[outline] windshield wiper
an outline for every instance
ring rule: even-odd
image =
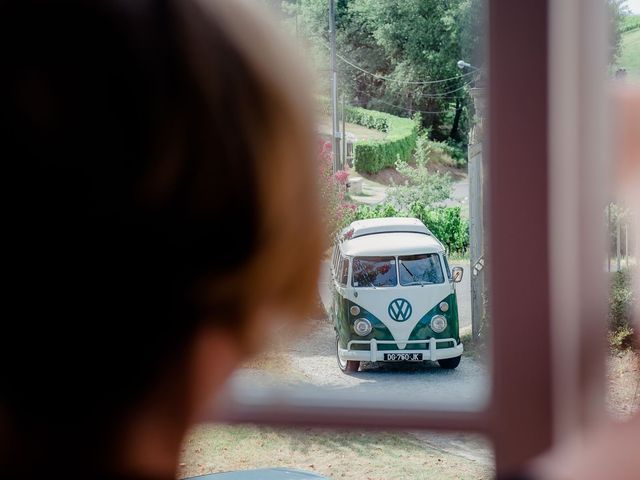
[[[411,276],[413,279],[415,283],[419,283],[422,286],[424,286],[424,284],[422,280],[418,279],[406,265],[405,263],[401,262],[401,264],[405,269]]]

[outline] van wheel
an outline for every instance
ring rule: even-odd
[[[442,359],[438,360],[438,362],[441,368],[446,369],[454,369],[459,365],[461,358],[461,356],[457,356],[459,357],[455,357],[446,359]]]
[[[342,360],[338,353],[339,344],[339,340],[336,336],[336,356],[339,368],[342,372],[351,373],[359,371],[360,361]]]

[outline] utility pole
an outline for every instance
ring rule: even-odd
[[[611,273],[611,203],[609,203],[607,209],[607,271]]]
[[[625,266],[627,269],[629,265],[628,246],[628,223],[625,223],[625,256],[624,254],[625,262]]]
[[[344,92],[341,97],[341,102],[342,106],[341,111],[341,121],[342,119],[341,136],[342,141],[341,150],[342,155],[341,160],[341,169],[346,169],[347,159],[346,161],[347,149],[346,124],[345,99]]]
[[[621,216],[619,211],[617,216],[616,235],[616,255],[617,259],[616,263],[617,267],[617,271],[621,271]]]
[[[332,141],[333,167],[334,173],[339,169],[338,167],[340,160],[340,137],[338,117],[337,106],[337,75],[336,52],[336,37],[335,14],[335,0],[329,0],[329,29],[330,37],[331,59],[331,97],[332,119]]]
[[[473,99],[477,120],[471,132],[468,150],[469,188],[470,230],[470,269],[472,337],[475,342],[480,336],[480,331],[485,315],[486,286],[485,279],[486,273],[485,262],[485,202],[484,194],[486,187],[484,179],[484,161],[483,157],[484,121],[486,106],[486,92],[483,86],[477,86],[470,90]]]

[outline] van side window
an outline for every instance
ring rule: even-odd
[[[343,257],[342,260],[341,264],[340,277],[340,283],[342,286],[346,286],[348,282],[349,263],[349,259]]]

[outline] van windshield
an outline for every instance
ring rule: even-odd
[[[400,284],[404,286],[414,285],[435,284],[444,283],[444,276],[440,261],[439,255],[434,252],[429,254],[420,254],[416,255],[400,256],[399,259]]]
[[[397,279],[396,262],[394,257],[354,257],[352,264],[352,285],[355,287],[388,287],[397,285]]]

